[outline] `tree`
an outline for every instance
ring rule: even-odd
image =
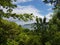
[[[48,29],[48,25],[49,26],[47,21],[46,23],[46,17],[42,18],[44,19],[36,17],[36,20],[35,27],[37,31],[37,32],[41,34],[41,41],[42,45],[45,45],[45,43],[47,40],[46,34]]]
[[[20,14],[12,13],[14,7],[15,9],[16,5],[12,4],[12,1],[16,1],[14,0],[0,0],[0,8],[1,6],[6,9],[7,9],[7,13],[4,12],[3,9],[0,9],[0,45],[18,45],[19,43],[15,40],[18,35],[19,37],[20,32],[21,34],[23,30],[24,29],[16,24],[16,23],[8,21],[3,19],[3,17],[6,18],[13,17],[14,19],[19,18],[17,19],[26,21],[30,19],[31,21],[33,18],[32,19],[33,15],[34,14]]]
[[[54,4],[54,9],[60,9],[60,0],[44,0],[43,2],[47,3]]]
[[[0,0],[0,9],[2,5],[3,8],[9,9],[7,10],[8,12],[13,11],[11,10],[17,6],[13,4],[12,5],[12,0]],[[3,15],[4,18],[4,14],[5,14],[1,8],[0,11],[0,19]],[[16,0],[14,0],[14,1],[15,1]]]
[[[53,4],[54,2],[54,8],[55,6],[53,14],[52,19],[50,19],[49,24],[49,34],[48,39],[49,37],[49,43],[52,45],[60,45],[60,34],[59,36],[60,32],[60,29],[59,31],[60,27],[60,0],[46,0],[43,2],[47,1],[49,3]],[[58,36],[57,37],[57,35],[58,35]]]
[[[0,25],[0,44],[7,45],[7,40],[9,39],[14,40],[15,37],[19,35],[22,31],[23,29],[16,24],[17,23],[6,21],[8,20],[1,20]]]
[[[4,12],[3,9],[0,9],[0,15],[0,19],[4,17],[6,18],[13,17],[14,19],[19,18],[17,19],[21,19],[25,21],[31,19],[29,20],[33,19],[32,16],[33,18],[33,14],[19,14],[13,13],[12,15],[13,8],[16,8],[18,6],[12,3],[12,2],[17,0],[0,0],[0,8],[2,7],[6,9],[7,9],[7,13]]]
[[[46,22],[46,17],[42,18],[44,19],[36,17],[36,21],[35,26],[36,30],[41,30],[39,31],[46,30],[48,27],[48,22]]]

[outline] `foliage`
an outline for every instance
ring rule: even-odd
[[[0,19],[4,17],[4,18],[8,18],[13,17],[15,20],[17,17],[20,21],[22,19],[24,21],[32,20],[34,16],[32,15],[34,14],[25,14],[27,13],[23,14],[20,14],[12,13],[13,9],[17,7],[18,6],[12,3],[12,2],[17,0],[0,0],[0,8],[3,7],[3,9],[0,9]],[[5,9],[8,11],[6,13],[2,10]]]
[[[46,17],[44,17],[44,19],[36,17],[36,23],[35,23],[35,26],[36,26],[35,30],[29,30],[29,29],[25,29],[21,27],[20,25],[17,25],[16,23],[12,22],[2,19],[3,17],[10,17],[10,16],[14,18],[17,18],[21,20],[25,20],[25,21],[28,20],[28,18],[32,19],[32,17],[30,17],[30,16],[32,16],[32,14],[30,14],[30,16],[28,16],[29,14],[24,14],[24,16],[22,16],[22,14],[19,15],[17,14],[17,15],[16,14],[11,14],[11,13],[4,13],[3,10],[0,10],[0,15],[2,18],[0,18],[0,45],[60,45],[60,30],[59,29],[60,29],[60,9],[58,8],[54,10],[54,13],[53,13],[52,19],[50,19],[48,23],[46,22]],[[9,4],[10,4],[11,8],[13,7],[13,4],[11,3],[12,0],[9,0],[7,1],[7,0],[0,0],[0,5],[3,6],[4,8],[7,8],[8,7],[9,8]],[[53,1],[53,0],[45,0],[46,1],[46,4],[48,2],[49,3],[50,2],[52,4],[52,2],[51,1]],[[57,3],[56,3],[56,6],[57,6]],[[4,1],[3,3],[2,1]],[[48,27],[46,27],[47,25]],[[26,20],[25,17],[26,17]],[[56,0],[55,1],[56,2]],[[2,15],[2,14],[4,14]],[[8,14],[10,14],[8,15]],[[41,27],[43,27],[41,28]],[[54,2],[53,3],[54,3]],[[5,3],[6,3],[6,4]],[[21,18],[21,19],[20,18]]]
[[[0,24],[0,44],[3,45],[36,45],[34,44],[38,45],[42,44],[40,42],[40,38],[41,36],[36,35],[35,32],[31,31],[27,29],[27,32],[26,29],[24,29],[16,24],[17,23],[6,21],[8,20],[3,20],[3,18],[0,22],[1,26]]]
[[[45,0],[42,2],[53,4],[54,5],[54,9],[60,9],[60,0]]]

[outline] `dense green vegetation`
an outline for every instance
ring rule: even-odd
[[[54,5],[54,7],[55,8],[53,13],[52,19],[49,20],[49,22],[46,22],[46,17],[45,16],[43,20],[41,18],[36,17],[36,22],[35,25],[36,25],[35,30],[29,30],[29,29],[25,29],[21,27],[20,25],[17,25],[16,23],[12,22],[3,19],[3,17],[11,17],[12,16],[12,17],[16,17],[19,18],[20,17],[20,19],[22,19],[23,20],[27,18],[27,19],[32,19],[32,16],[30,17],[30,15],[29,14],[24,14],[25,17],[26,17],[26,18],[22,18],[23,17],[22,15],[19,16],[19,15],[15,14],[13,15],[13,14],[11,14],[11,12],[10,12],[13,9],[13,7],[17,7],[15,5],[11,4],[11,2],[12,0],[9,0],[7,1],[7,0],[0,0],[0,4],[2,7],[7,8],[7,7],[10,8],[10,9],[8,9],[9,11],[8,13],[4,13],[3,10],[0,10],[0,45],[60,45],[60,4],[59,3],[56,3],[56,5]],[[55,0],[55,1],[51,0],[49,1],[49,0],[46,0],[44,1],[46,3],[48,2],[48,3],[51,3],[51,4],[56,2],[58,2]],[[5,1],[3,2],[3,1]],[[7,3],[5,4],[5,3]],[[12,9],[10,10],[10,9]],[[8,14],[9,14],[9,15]],[[32,15],[32,14],[31,14]],[[7,15],[8,15],[8,16]],[[17,16],[16,16],[17,15]],[[27,15],[27,16],[26,16]],[[29,17],[30,17],[30,18]]]

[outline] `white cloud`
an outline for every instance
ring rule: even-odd
[[[26,2],[33,1],[31,0],[16,0],[18,1],[12,3],[16,4]]]
[[[22,6],[18,5],[17,8],[13,9],[12,13],[20,14],[24,14],[25,13],[29,14],[33,13],[34,16],[37,16],[43,18],[43,17],[40,13],[40,11],[33,6],[32,5],[26,6]],[[15,23],[22,24],[27,24],[35,22],[35,18],[33,21],[30,21],[26,22],[20,21],[17,19],[10,18],[6,20],[17,22]],[[6,9],[2,8],[4,11],[4,12],[8,11]],[[5,18],[4,17],[4,19],[5,19]]]
[[[53,6],[53,4],[47,3],[49,4],[45,4],[48,6]]]
[[[43,18],[43,17],[40,13],[40,11],[35,8],[35,7],[31,5],[27,6],[22,6],[18,5],[17,8],[13,9],[13,12],[12,13],[20,14],[24,14],[25,13],[29,14],[33,13],[34,16],[37,16]],[[34,23],[35,22],[35,17],[33,21],[30,21],[26,22],[20,21],[16,19],[17,20],[10,18],[8,20],[16,22],[17,24],[21,24],[21,25],[25,24]]]
[[[43,17],[41,13],[40,15],[40,11],[33,6],[32,5],[26,6],[22,6],[18,5],[17,8],[13,9],[13,12],[11,13],[21,14],[28,13],[29,14],[33,13],[34,16],[37,16],[43,18],[44,16]],[[10,18],[7,20],[12,21],[13,21],[17,23],[18,24],[24,25],[25,24],[34,23],[35,22],[35,18],[33,21],[30,21],[26,22],[20,21],[17,19]],[[50,15],[53,14],[51,12],[46,15],[47,19],[47,21],[52,18],[51,17]],[[4,11],[6,11],[5,8]]]
[[[8,9],[6,9],[1,6],[0,9],[1,10],[3,10],[6,14],[7,10]]]
[[[35,8],[35,7],[31,5],[27,6],[22,6],[18,5],[17,8],[13,9],[13,12],[12,13],[22,14],[26,13],[31,14],[32,12],[34,16],[42,17],[43,19],[43,17],[40,13],[40,11]]]
[[[33,6],[31,5],[27,6],[23,6],[17,5],[17,8],[13,9],[13,12],[12,13],[22,14],[26,13],[31,14],[32,12],[34,16],[37,16],[43,18],[44,16],[43,17],[41,13],[40,15],[40,11]],[[19,24],[24,25],[22,24],[27,24],[35,22],[35,18],[33,21],[30,21],[26,22],[20,21],[17,19],[10,18],[7,20],[12,21],[13,21]],[[16,0],[18,1],[14,3],[16,4],[18,3],[31,1],[33,0]],[[46,16],[47,17],[47,21],[52,18],[49,16],[53,13],[48,13]],[[1,8],[5,11],[3,12],[6,12],[6,9]],[[46,4],[49,6],[51,6],[51,4]],[[50,10],[52,9],[47,9]]]
[[[47,20],[48,22],[50,18],[51,19],[53,14],[54,13],[50,12],[46,15]]]

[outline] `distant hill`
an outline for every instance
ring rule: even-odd
[[[32,24],[27,24],[21,26],[24,28],[28,28],[26,29],[34,30],[34,26],[35,27],[37,26],[35,24],[37,23],[30,23]],[[48,23],[50,22],[47,22],[45,26],[45,27],[49,27]],[[40,24],[40,26],[41,26],[41,25]]]
[[[33,27],[34,23],[30,24],[26,24],[21,26],[24,28],[26,28],[31,30],[35,29]]]

